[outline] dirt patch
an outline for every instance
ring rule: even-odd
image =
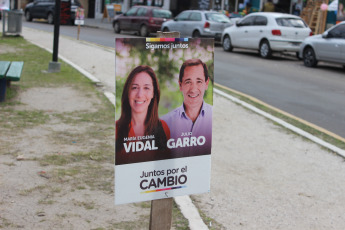
[[[84,110],[92,112],[96,111],[94,104],[98,104],[101,102],[94,97],[92,97],[85,101],[85,96],[76,90],[70,87],[63,87],[59,88],[33,88],[27,91],[22,93],[20,97],[20,101],[25,104],[16,109],[23,109],[40,110],[54,112],[59,112],[61,113],[66,112],[71,112],[80,110]]]
[[[3,54],[10,53],[14,53],[22,51],[22,49],[16,48],[13,47],[0,44],[0,55]]]
[[[8,119],[0,119],[0,132],[7,135],[0,135],[0,228],[7,229],[98,229],[147,229],[149,223],[150,203],[143,203],[114,206],[113,188],[114,184],[113,165],[114,143],[114,118],[112,112],[106,117],[108,109],[99,97],[87,95],[71,87],[62,87],[58,88],[31,88],[21,94],[19,104],[1,108],[3,114]]]

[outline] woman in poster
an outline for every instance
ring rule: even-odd
[[[116,165],[150,161],[168,158],[169,152],[166,145],[167,141],[170,137],[170,131],[166,123],[158,118],[158,106],[160,98],[160,91],[157,78],[152,68],[148,66],[140,65],[133,69],[130,73],[125,83],[121,100],[121,115],[118,121],[116,121],[116,156],[115,161]]]

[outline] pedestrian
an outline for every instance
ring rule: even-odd
[[[275,12],[275,6],[272,1],[273,0],[267,0],[267,1],[264,5],[262,11],[265,12]]]
[[[340,1],[338,5],[337,16],[337,21],[341,21],[345,20],[345,13],[344,4],[341,2]]]
[[[301,0],[298,0],[298,1],[294,3],[292,8],[293,12],[293,14],[299,16],[302,10],[302,5]]]
[[[247,3],[244,10],[245,15],[247,15],[253,12],[252,9],[252,4],[251,3]]]

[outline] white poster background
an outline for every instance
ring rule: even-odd
[[[115,204],[122,204],[126,203],[146,201],[150,200],[168,198],[199,193],[210,192],[211,159],[211,155],[199,156],[156,161],[121,165],[115,166]],[[163,179],[170,176],[176,182],[175,178],[181,178],[181,182],[184,182],[186,177],[188,180],[182,184],[177,183],[169,186],[161,186],[158,188],[152,187],[144,189],[140,188],[140,184],[142,183],[143,187],[148,187],[151,180],[154,180],[156,184],[158,178]],[[150,172],[154,173],[154,168],[156,172],[164,170],[164,176],[153,176],[141,178],[143,172],[147,173]],[[160,191],[154,191],[158,189],[167,189]],[[170,175],[167,174],[169,170]],[[142,180],[147,180],[147,182]]]

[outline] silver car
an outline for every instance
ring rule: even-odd
[[[315,67],[319,61],[323,61],[337,63],[341,64],[345,67],[345,21],[344,21],[332,27],[322,34],[312,36],[305,39],[300,48],[300,53],[299,51],[300,58],[302,58],[305,66],[310,67]]]
[[[217,12],[210,11],[192,10],[187,10],[182,12],[178,15],[172,20],[163,23],[161,29],[163,32],[176,31],[180,32],[180,37],[206,37],[215,38],[216,41],[220,41],[221,35],[223,30],[233,24],[228,17],[221,13]]]

